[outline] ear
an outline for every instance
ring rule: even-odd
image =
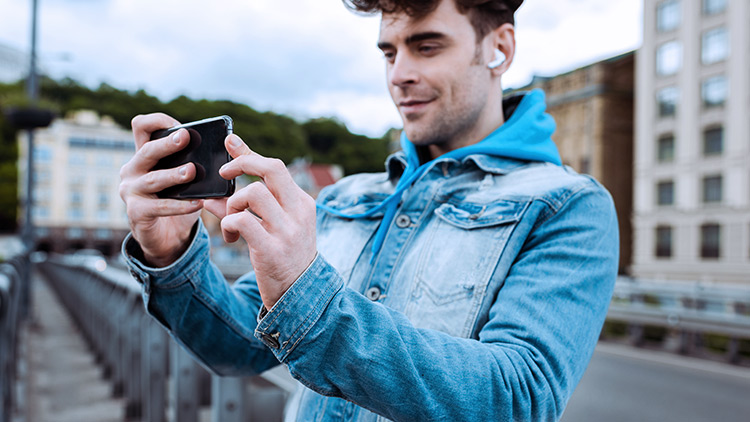
[[[488,62],[488,66],[491,71],[498,76],[504,74],[508,69],[514,59],[515,49],[515,35],[514,26],[509,23],[505,23],[491,32],[486,36],[485,40],[489,45],[491,52],[497,50],[505,56],[504,60],[498,60],[498,58],[493,56]]]

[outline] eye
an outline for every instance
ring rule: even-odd
[[[392,64],[395,59],[395,52],[389,50],[387,51],[383,51],[383,56],[385,59],[387,61]]]
[[[432,56],[438,53],[440,49],[440,45],[430,44],[420,44],[417,49],[420,54],[424,56]]]

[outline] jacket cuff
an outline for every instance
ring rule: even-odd
[[[145,264],[141,247],[130,232],[124,240],[121,249],[121,253],[130,272],[134,279],[144,286],[145,294],[149,293],[152,287],[165,288],[171,288],[187,281],[209,258],[209,236],[200,218],[192,228],[190,245],[184,253],[174,262],[166,267],[156,268]],[[200,258],[201,254],[206,256]]]
[[[343,280],[339,274],[319,253],[312,263],[267,313],[261,305],[258,322],[254,335],[269,348],[279,361],[284,363],[297,346],[313,328],[333,298],[343,288]]]

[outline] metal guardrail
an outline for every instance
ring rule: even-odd
[[[729,337],[726,355],[727,360],[734,363],[740,360],[740,340],[750,340],[750,288],[736,285],[706,284],[690,282],[641,280],[622,277],[616,282],[614,295],[606,320],[628,323],[630,342],[640,346],[644,341],[644,326],[653,326],[669,330],[677,340],[677,352],[689,354],[699,345],[695,338],[709,334]]]
[[[212,375],[202,367],[183,349],[170,339],[166,332],[144,310],[140,288],[127,271],[109,266],[97,258],[54,256],[39,266],[62,302],[84,334],[103,369],[104,376],[111,381],[113,397],[124,397],[126,420],[198,422],[201,407],[210,406],[211,420],[225,422],[252,420],[280,420],[287,397],[296,387],[296,383],[281,366],[258,377],[235,378]]]
[[[30,265],[28,254],[22,254],[6,262],[0,263],[0,401],[0,422],[10,421],[17,403],[15,392],[15,387],[18,376],[17,371],[19,336],[21,325],[28,315],[29,295],[27,282]]]

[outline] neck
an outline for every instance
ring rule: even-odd
[[[454,150],[478,143],[487,137],[505,122],[502,103],[502,95],[489,97],[487,104],[479,118],[471,128],[463,134],[448,142],[437,144],[431,144],[426,147],[429,154],[429,159],[433,159]]]

